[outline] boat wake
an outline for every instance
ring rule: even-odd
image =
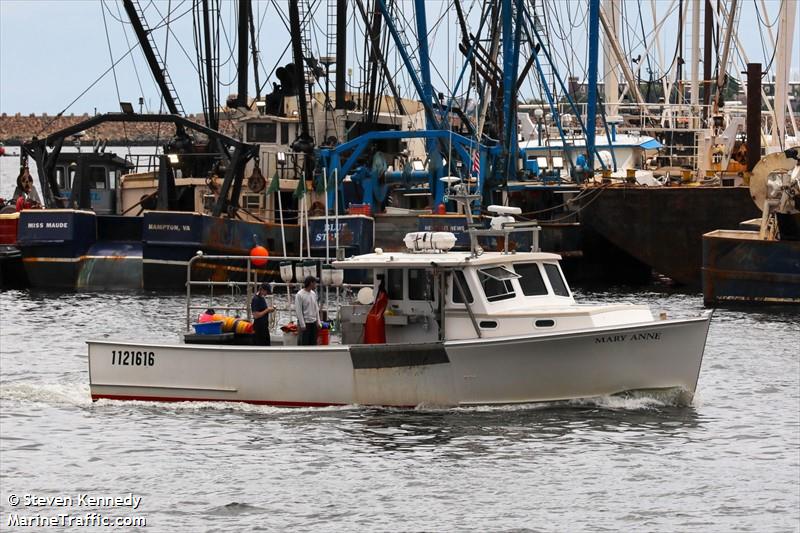
[[[375,406],[350,405],[322,407],[279,407],[236,402],[215,402],[211,401],[195,402],[167,402],[104,400],[92,401],[88,384],[74,383],[47,383],[7,382],[0,384],[0,400],[43,404],[56,407],[69,406],[84,408],[109,408],[132,407],[162,411],[220,411],[259,414],[271,414],[335,412],[367,410],[376,410]],[[412,410],[419,412],[509,412],[517,411],[580,408],[594,408],[616,411],[642,411],[673,407],[697,407],[700,400],[682,389],[670,389],[654,391],[639,391],[617,395],[558,401],[514,404],[450,407],[422,404]],[[384,408],[401,412],[410,410],[402,408]]]
[[[664,390],[631,392],[617,395],[611,395],[570,400],[564,400],[544,402],[495,405],[467,406],[452,408],[420,405],[415,409],[419,411],[427,411],[500,412],[579,408],[594,408],[612,411],[638,411],[655,410],[663,408],[676,408],[696,407],[700,404],[696,395],[693,399],[691,394],[680,388]]]
[[[70,383],[41,383],[19,382],[0,383],[0,400],[41,403],[53,406],[66,406],[89,407],[92,403],[88,384]]]

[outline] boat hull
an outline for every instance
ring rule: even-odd
[[[737,229],[741,220],[761,216],[751,199],[748,187],[609,187],[598,192],[583,196],[580,215],[582,224],[631,256],[680,284],[699,287],[702,282],[702,234],[718,229]]]
[[[800,304],[800,241],[760,239],[757,231],[730,230],[717,230],[703,235],[703,285],[704,303],[708,306],[729,304]]]
[[[711,314],[701,318],[652,322],[628,326],[543,335],[457,341],[430,344],[273,347],[135,344],[109,341],[89,341],[90,386],[93,399],[160,401],[227,401],[284,406],[317,406],[354,404],[410,407],[423,404],[441,406],[523,403],[603,396],[639,390],[682,389],[691,396],[696,388]]]
[[[26,210],[21,212],[18,245],[21,251],[25,274],[34,288],[41,288],[105,290],[142,289],[141,220],[136,218],[111,215],[98,215],[90,211],[66,209],[46,210]]]
[[[185,289],[188,263],[198,251],[212,255],[249,255],[250,250],[257,245],[265,246],[272,255],[282,255],[282,242],[280,225],[214,217],[192,212],[171,212],[149,211],[143,215],[143,285],[146,290],[176,290]],[[247,272],[246,263],[242,261],[214,262],[198,261],[193,267],[195,279],[210,279],[216,281],[245,281]],[[284,236],[288,255],[297,255],[299,230],[297,226],[287,226]],[[279,275],[279,265],[277,261],[269,261],[265,266],[256,269],[260,279],[276,279]]]

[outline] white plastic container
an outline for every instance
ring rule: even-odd
[[[344,270],[340,269],[331,269],[331,284],[338,287],[342,286],[344,282]]]
[[[293,276],[293,267],[291,262],[282,262],[280,265],[280,274],[281,278],[284,283],[288,283],[292,282]]]
[[[417,252],[430,251],[446,251],[452,249],[456,242],[456,238],[454,234],[450,232],[413,232],[406,234],[403,240],[407,248],[411,251]]]
[[[329,265],[323,265],[321,272],[321,283],[324,285],[332,285],[332,267]]]

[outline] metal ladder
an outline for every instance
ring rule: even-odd
[[[308,0],[289,0],[297,2],[300,21],[301,41],[301,50],[303,57],[303,65],[301,65],[303,76],[303,85],[299,90],[307,91],[308,96],[307,101],[307,111],[309,119],[309,126],[312,137],[316,138],[318,133],[314,117],[312,99],[313,101],[313,91],[308,88],[312,81],[317,79],[309,63],[309,59],[314,59],[314,55],[311,52],[311,41],[309,28],[313,14],[311,10],[311,6]]]
[[[154,38],[152,34],[152,30],[147,23],[143,9],[140,4],[139,0],[130,0],[145,32],[148,42],[156,58],[159,68],[163,75],[165,83],[180,115],[185,116],[186,114],[170,76],[166,67],[166,63],[160,54]]]
[[[313,73],[311,69],[308,65],[308,58],[313,58],[314,56],[311,52],[311,42],[309,26],[311,25],[311,20],[312,14],[306,1],[302,0],[297,0],[300,20],[301,34],[301,47],[304,60],[303,69],[306,75],[306,83]]]
[[[328,58],[335,58],[336,62],[333,64],[335,69],[345,68],[345,65],[339,65],[339,59],[336,55],[337,27],[337,0],[328,0],[327,4],[326,19],[326,54]],[[332,135],[339,137],[338,129],[336,126],[336,118],[334,112],[330,94],[326,94],[326,101],[329,105],[325,108],[325,137]],[[324,65],[327,78],[326,86],[330,91],[331,85],[332,72],[329,65]]]
[[[551,42],[547,23],[546,10],[546,0],[533,0],[533,5],[531,11],[531,17],[533,20],[535,29],[543,42],[543,46],[549,47]],[[541,66],[543,78],[548,85],[553,97],[554,101],[558,102],[560,99],[560,88],[556,82],[553,67],[543,54],[540,53],[539,61]]]

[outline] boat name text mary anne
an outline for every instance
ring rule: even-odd
[[[644,332],[642,333],[609,335],[605,336],[595,337],[594,342],[597,343],[613,343],[631,341],[661,341],[661,332]]]

